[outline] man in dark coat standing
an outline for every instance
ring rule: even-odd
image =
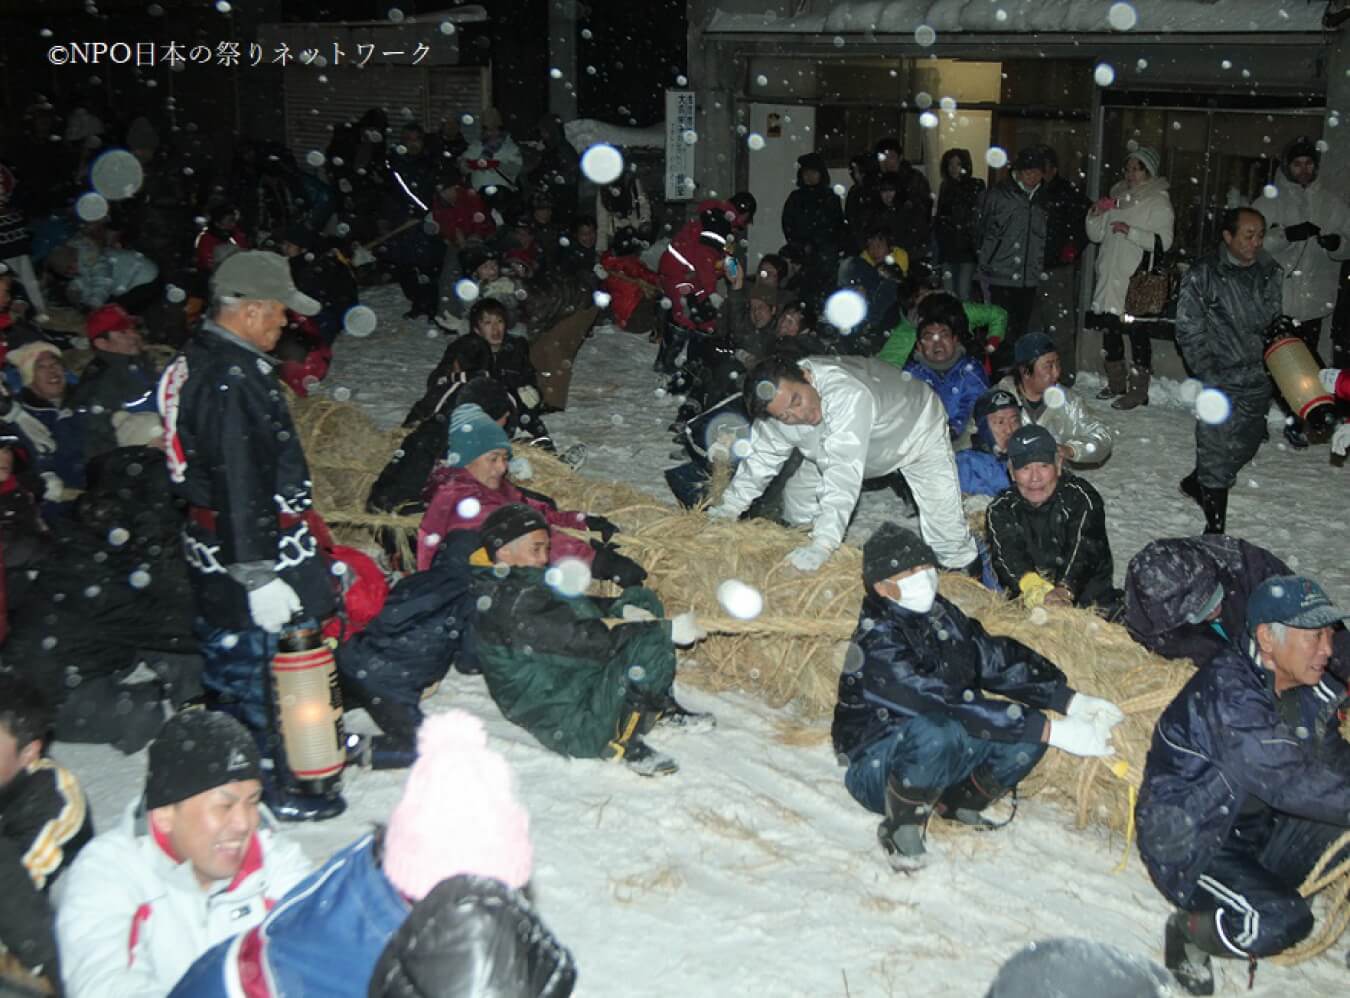
[[[305,516],[312,505],[311,475],[269,351],[275,346],[285,322],[287,309],[312,317],[320,304],[296,290],[286,261],[274,252],[242,251],[227,258],[211,277],[211,316],[165,371],[158,386],[159,409],[163,416],[170,477],[176,491],[190,506],[182,541],[198,616],[195,626],[205,664],[202,680],[213,706],[233,714],[248,727],[274,765],[265,769],[264,801],[281,820],[317,820],[336,816],[346,808],[342,796],[314,797],[295,791],[278,737],[273,732],[269,663],[277,652],[280,632],[292,625],[313,626],[336,610],[333,577]]]
[[[995,367],[1007,367],[1014,344],[1026,332],[1039,296],[1046,244],[1048,219],[1045,208],[1044,153],[1038,146],[1020,150],[1014,161],[1008,178],[986,191],[980,206],[976,227],[979,275],[990,284],[990,303],[1004,308],[1008,314],[1008,331],[995,358]]]
[[[1225,533],[1228,494],[1241,468],[1251,460],[1267,436],[1266,417],[1273,394],[1264,363],[1264,349],[1268,332],[1281,316],[1283,269],[1264,251],[1265,220],[1252,208],[1233,208],[1225,213],[1221,224],[1224,245],[1189,269],[1180,287],[1175,329],[1176,341],[1188,368],[1210,389],[1216,389],[1227,403],[1215,401],[1216,412],[1198,408],[1196,430],[1196,468],[1179,483],[1182,493],[1199,504],[1206,518],[1205,533]]]
[[[1213,994],[1212,956],[1252,961],[1284,951],[1306,937],[1314,927],[1313,913],[1297,888],[1328,847],[1350,827],[1350,751],[1341,735],[1338,713],[1346,706],[1345,678],[1327,676],[1333,626],[1345,618],[1316,582],[1297,576],[1275,576],[1259,585],[1248,604],[1245,649],[1227,648],[1194,675],[1160,717],[1149,751],[1135,815],[1141,857],[1157,888],[1180,909],[1169,918],[1165,932],[1165,963],[1189,994]]]
[[[1036,766],[1047,744],[1082,757],[1110,755],[1110,729],[1124,717],[1113,703],[1073,691],[1059,667],[1014,639],[992,636],[937,592],[936,554],[916,533],[891,523],[882,524],[863,547],[863,578],[866,589],[859,624],[840,683],[832,727],[833,745],[847,769],[844,781],[851,795],[868,810],[886,815],[877,830],[880,843],[898,872],[923,865],[924,831],[931,814],[978,827],[996,827],[979,813],[1015,786]],[[1050,721],[1045,709],[1068,715]]]
[[[846,228],[841,201],[830,185],[829,173],[823,155],[812,152],[798,157],[797,188],[789,194],[784,204],[781,222],[784,235],[789,242],[804,246],[807,258],[801,277],[801,298],[816,305],[835,288],[840,256],[846,236]]]

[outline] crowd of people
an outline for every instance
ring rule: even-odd
[[[1091,476],[1112,454],[1112,434],[1074,387],[1074,328],[1042,292],[1090,243],[1099,245],[1090,321],[1104,333],[1107,398],[1122,412],[1149,403],[1150,341],[1130,316],[1131,277],[1171,249],[1174,220],[1157,151],[1132,147],[1120,182],[1091,204],[1042,145],[1018,151],[1005,178],[986,190],[965,149],[946,152],[936,193],[894,137],[852,160],[848,196],[836,194],[824,156],[806,154],[780,216],[787,245],[751,263],[743,247],[760,207],[752,191],[698,202],[683,225],[667,224],[630,163],[583,207],[579,158],[555,115],[517,141],[494,109],[430,129],[374,111],[336,128],[321,171],[301,170],[284,147],[246,143],[212,171],[191,135],[167,148],[148,119],[102,124],[85,109],[76,139],[53,141],[55,109],[37,104],[0,177],[0,338],[5,366],[0,406],[0,655],[0,881],[25,900],[0,917],[6,971],[59,983],[72,996],[254,993],[250,981],[297,993],[458,994],[463,982],[500,976],[524,995],[567,995],[577,970],[522,894],[531,874],[528,819],[478,720],[459,713],[424,717],[422,695],[453,669],[480,677],[503,717],[561,756],[610,761],[651,779],[680,771],[662,736],[715,731],[715,720],[676,699],[677,652],[708,636],[691,610],[663,605],[611,520],[529,489],[531,450],[556,450],[543,418],[565,408],[574,358],[599,316],[657,343],[656,367],[683,401],[672,430],[688,459],[665,474],[676,499],[720,522],[763,517],[802,531],[787,570],[816,573],[842,544],[864,488],[893,489],[898,513],[864,543],[858,655],[841,673],[832,733],[849,795],[881,818],[877,841],[897,871],[919,870],[932,817],[981,829],[1050,748],[1087,758],[1110,755],[1119,706],[1069,685],[1060,666],[1013,639],[993,637],[938,592],[939,571],[963,572],[1029,607],[1080,607],[1124,624],[1140,644],[1198,668],[1158,725],[1138,801],[1139,852],[1176,912],[1165,928],[1167,968],[1191,994],[1213,987],[1211,956],[1254,960],[1293,946],[1313,925],[1297,884],[1350,821],[1350,772],[1335,723],[1350,679],[1350,642],[1326,593],[1267,551],[1226,536],[1227,490],[1263,442],[1273,390],[1261,354],[1272,332],[1295,333],[1316,350],[1350,213],[1318,184],[1317,145],[1295,142],[1281,163],[1281,199],[1233,208],[1221,221],[1222,244],[1185,273],[1176,310],[1176,340],[1194,375],[1230,402],[1225,423],[1197,421],[1195,471],[1179,485],[1204,511],[1203,535],[1155,542],[1133,557],[1118,588],[1104,502]],[[369,511],[420,517],[414,545],[358,551],[336,543],[314,504],[312,474],[286,398],[316,389],[340,335],[367,335],[361,286],[397,281],[413,318],[450,338],[404,424],[408,434],[368,493]],[[380,734],[345,737],[346,766],[410,768],[405,794],[387,822],[314,868],[280,823],[332,819],[347,809],[338,783],[317,781],[292,760],[270,664],[289,641],[322,631],[332,638],[342,700],[369,713]],[[50,739],[149,749],[144,791],[97,836],[77,778],[45,755]],[[131,150],[141,186],[91,218],[71,206],[93,181],[101,147]],[[1350,402],[1350,372],[1323,367],[1325,392]],[[730,483],[713,495],[716,465],[731,465]],[[1309,429],[1293,418],[1286,436],[1307,446]],[[617,597],[593,596],[591,580],[613,583]]]

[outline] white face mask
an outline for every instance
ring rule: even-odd
[[[901,579],[898,583],[900,595],[898,599],[892,598],[892,602],[908,610],[918,613],[927,613],[933,605],[938,589],[938,571],[931,567]]]

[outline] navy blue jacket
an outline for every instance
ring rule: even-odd
[[[971,419],[976,401],[989,387],[989,381],[982,364],[968,355],[962,357],[946,371],[937,371],[918,360],[916,350],[915,358],[905,365],[904,370],[930,386],[939,397],[947,413],[950,432],[953,438],[960,436]]]
[[[1046,721],[1042,708],[1065,712],[1074,691],[1067,685],[1064,673],[1048,660],[1012,638],[992,636],[940,594],[928,614],[918,614],[870,592],[866,596],[841,679],[831,734],[836,752],[852,759],[878,739],[895,733],[908,719],[920,715],[936,715],[957,720],[976,738],[1005,742],[1040,742]],[[986,691],[1016,700],[1017,704],[985,696]]]
[[[1279,812],[1350,828],[1350,747],[1339,735],[1337,712],[1346,702],[1345,690],[1325,678],[1315,686],[1299,686],[1276,697],[1273,672],[1256,661],[1253,652],[1229,648],[1214,656],[1207,667],[1197,671],[1159,718],[1149,751],[1135,815],[1140,854],[1156,886],[1171,902],[1187,906],[1215,852],[1224,844],[1240,814],[1259,802]]]

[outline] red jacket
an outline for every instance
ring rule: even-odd
[[[438,197],[432,208],[433,218],[439,228],[439,235],[448,241],[454,241],[457,232],[466,238],[488,238],[496,232],[496,226],[486,202],[476,191],[462,187],[453,205],[447,204]]]
[[[684,328],[710,332],[715,328],[715,318],[698,323],[691,318],[686,307],[686,295],[697,301],[704,301],[715,292],[724,255],[721,249],[698,240],[698,223],[696,219],[684,227],[661,257],[659,263],[659,274],[663,293],[671,302],[671,316],[673,321]],[[685,237],[691,225],[695,226],[695,240],[692,246]]]
[[[602,289],[610,295],[611,312],[619,326],[626,329],[628,321],[644,297],[637,281],[658,287],[660,280],[659,276],[648,268],[636,256],[620,256],[608,251],[601,259],[601,266],[611,275],[602,282]]]
[[[420,572],[428,569],[443,538],[453,530],[478,529],[490,514],[500,507],[514,503],[523,503],[543,514],[550,526],[586,530],[585,513],[555,510],[546,503],[527,497],[506,479],[497,490],[488,489],[465,469],[440,467],[430,477],[427,488],[432,495],[418,531],[417,567]],[[585,541],[551,528],[551,564],[567,558],[574,558],[591,565],[595,552]]]
[[[249,243],[242,229],[236,226],[227,238],[223,238],[210,229],[203,230],[199,235],[195,244],[195,262],[197,270],[201,273],[208,274],[214,270],[215,264],[214,254],[217,247],[227,244],[232,244],[243,250],[249,249]]]
[[[1343,401],[1350,401],[1350,368],[1344,368],[1340,372],[1334,386],[1335,390],[1334,393],[1336,398]]]

